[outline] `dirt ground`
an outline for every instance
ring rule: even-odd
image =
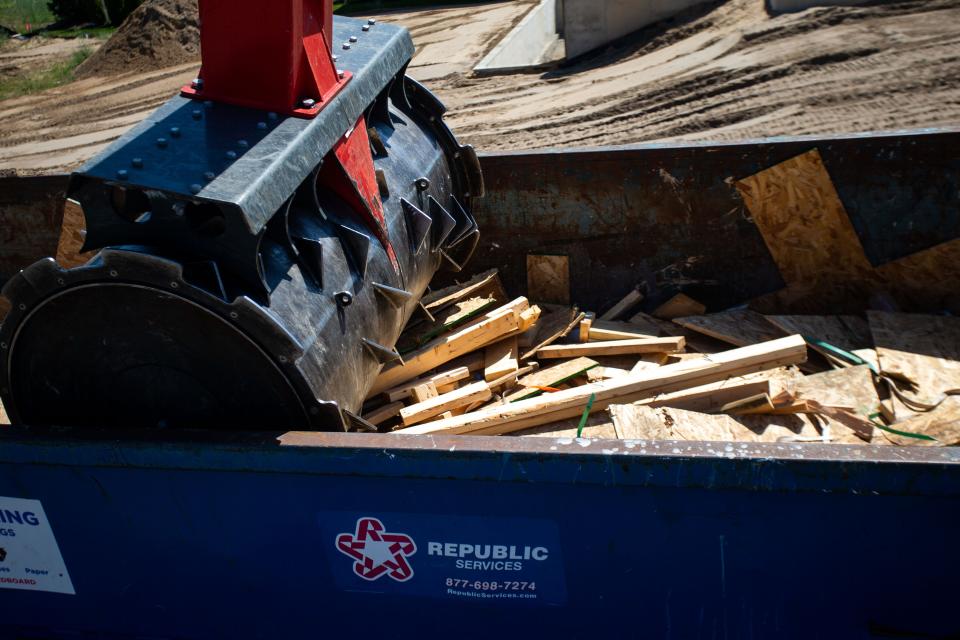
[[[473,78],[471,68],[534,4],[529,0],[388,14],[377,17],[408,26],[419,49],[409,71],[436,92],[449,108],[448,121],[461,139],[485,150],[620,144],[662,139],[725,140],[765,136],[868,131],[960,124],[960,0],[928,0],[857,7],[818,8],[771,18],[760,0],[735,0],[705,5],[568,66],[551,72]],[[99,151],[176,92],[196,74],[196,62],[147,72],[88,78],[39,94],[0,102],[0,170],[28,173],[71,170]]]

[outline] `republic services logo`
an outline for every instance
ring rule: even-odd
[[[355,533],[340,533],[336,539],[336,547],[341,552],[354,560],[353,570],[356,575],[368,581],[374,581],[385,575],[399,582],[404,582],[412,578],[414,572],[407,559],[416,552],[416,545],[410,536],[400,533],[387,533],[381,521],[377,518],[365,517],[357,520]]]

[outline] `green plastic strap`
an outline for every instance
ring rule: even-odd
[[[842,359],[856,365],[867,365],[873,374],[879,376],[880,372],[876,365],[867,361],[855,354],[818,339],[810,336],[804,335],[803,337],[806,342],[825,350]]]
[[[868,416],[875,427],[888,432],[905,437],[928,441],[936,441],[936,438],[927,435],[904,431],[899,430],[882,424],[877,419],[880,415],[879,413],[875,413]]]
[[[588,419],[595,399],[595,393],[592,393],[590,396],[584,412],[579,423],[577,431],[577,438],[580,438]]]

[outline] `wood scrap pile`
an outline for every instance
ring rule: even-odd
[[[363,417],[380,430],[408,434],[537,435],[750,442],[826,442],[851,444],[950,445],[960,441],[960,346],[960,318],[869,311],[866,316],[765,316],[744,308],[704,315],[705,306],[681,293],[648,313],[637,311],[644,297],[635,290],[601,316],[565,305],[532,303],[525,298],[508,299],[495,271],[482,274],[462,285],[428,295],[422,302],[426,315],[408,327],[398,345],[404,360],[383,370],[369,394]]]

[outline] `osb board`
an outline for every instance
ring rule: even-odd
[[[533,437],[575,438],[577,435],[580,417],[522,430],[509,434],[514,436]],[[594,438],[615,439],[619,437],[614,426],[606,412],[601,411],[590,415],[580,437],[587,438]]]
[[[960,318],[955,317],[870,311],[867,316],[882,372],[905,376],[917,384],[919,388],[915,394],[909,394],[924,402],[934,402],[946,391],[960,388]]]
[[[738,347],[746,346],[783,337],[787,335],[767,321],[764,316],[748,309],[734,309],[707,315],[676,318],[673,322],[683,327],[731,344]]]
[[[777,316],[767,316],[766,320],[788,334],[798,334],[808,337],[814,338],[845,350],[854,352],[859,349],[872,347],[872,342],[868,322],[861,317],[848,315],[834,316],[798,315],[779,315]],[[814,345],[810,345],[814,348],[819,349]]]
[[[949,310],[955,315],[960,315],[960,288],[957,283],[960,279],[960,239],[955,239],[880,266],[877,270],[903,308],[930,311]]]
[[[887,432],[883,435],[894,444],[905,446],[928,446],[955,445],[960,444],[960,397],[949,397],[933,411],[917,415],[910,419],[896,424],[898,430],[927,435],[933,437],[936,441],[923,440],[901,436]]]
[[[80,204],[68,199],[65,203],[60,238],[58,244],[56,261],[65,268],[73,268],[83,265],[97,253],[95,252],[82,253],[85,231],[85,218]]]
[[[800,438],[806,440],[820,440],[820,434],[807,417],[800,415],[766,416],[732,416],[701,413],[664,407],[653,408],[635,405],[612,405],[608,408],[618,432],[622,438],[635,439],[676,440],[726,442],[775,442]]]
[[[3,406],[2,401],[0,401],[0,424],[5,425],[10,424],[10,421],[7,415]]]
[[[557,304],[570,304],[570,269],[569,256],[563,255],[528,254],[526,263],[527,273],[528,298],[533,301]]]
[[[797,378],[792,382],[792,391],[801,398],[813,399],[824,405],[852,407],[857,414],[866,417],[879,411],[879,397],[868,365],[860,365]]]
[[[818,151],[814,149],[737,182],[736,186],[776,263],[783,278],[788,285],[846,280],[852,275],[871,272],[873,268],[864,253],[862,246]]]

